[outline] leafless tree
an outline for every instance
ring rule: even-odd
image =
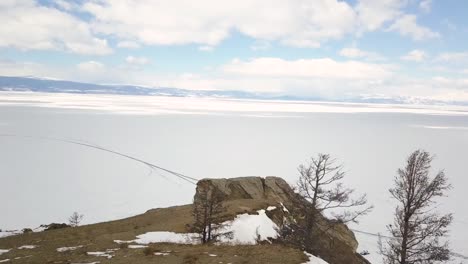
[[[223,237],[231,238],[233,234],[230,231],[226,231],[226,224],[223,223],[223,213],[226,212],[226,208],[223,204],[223,195],[216,189],[209,188],[209,186],[198,185],[197,188],[197,196],[194,201],[192,214],[194,218],[194,222],[191,228],[191,231],[199,234],[201,243],[209,243],[218,241]]]
[[[304,249],[313,251],[315,238],[313,234],[320,230],[323,231],[332,227],[329,223],[338,222],[343,223],[352,222],[356,222],[359,217],[371,211],[373,206],[367,206],[367,199],[365,194],[356,198],[352,198],[354,190],[349,188],[345,188],[341,182],[345,175],[341,165],[336,165],[336,161],[327,154],[318,154],[317,157],[312,157],[309,163],[300,165],[298,169],[300,176],[296,188],[296,198],[293,200],[294,214],[299,215],[300,221],[291,221],[282,227],[279,237],[290,237]],[[331,221],[325,221],[323,216],[325,211],[330,211],[332,216]]]
[[[77,213],[79,212],[75,212],[69,217],[68,221],[69,219],[69,224],[73,227],[74,227],[78,226],[84,217],[84,215],[82,214]]]
[[[383,243],[379,243],[380,250],[386,264],[424,264],[448,261],[451,255],[445,238],[448,231],[447,229],[453,219],[452,214],[441,215],[435,211],[435,199],[444,195],[451,187],[443,171],[439,171],[433,178],[429,176],[431,165],[433,158],[428,152],[421,150],[416,150],[407,159],[405,168],[399,169],[394,180],[395,186],[389,190],[392,197],[396,200],[398,204],[395,211],[393,224],[387,226],[392,238]]]

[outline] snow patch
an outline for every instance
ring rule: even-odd
[[[0,249],[0,255],[1,255],[10,251],[12,249]]]
[[[114,256],[109,254],[110,252],[108,251],[104,252],[99,251],[95,252],[87,252],[87,255],[99,257],[108,257],[106,258],[110,259]]]
[[[11,236],[22,234],[24,232],[17,230],[3,230],[1,231],[0,232],[0,238]]]
[[[308,258],[309,256],[309,261],[302,264],[327,264],[329,263],[325,261],[320,258],[317,257],[313,255],[306,252],[303,253],[307,255]]]
[[[278,208],[275,206],[269,206],[269,208],[268,206],[266,210],[269,211],[275,210]]]
[[[11,260],[9,259],[3,259],[5,260],[0,260],[0,263],[8,262]]]
[[[18,249],[33,249],[37,247],[36,245],[25,245],[18,247]]]
[[[161,256],[166,256],[171,254],[168,252],[155,252],[154,255]]]
[[[83,247],[83,245],[78,245],[80,246],[68,247],[61,247],[56,249],[57,252],[61,252],[72,251],[77,249]]]
[[[128,245],[128,248],[133,249],[145,248],[148,246],[144,245]]]
[[[126,243],[134,243],[141,244],[160,243],[165,242],[169,243],[184,244],[195,244],[199,242],[195,239],[198,234],[192,233],[178,233],[163,231],[159,231],[155,232],[148,232],[137,236],[137,239],[133,240],[126,241],[122,240],[114,240],[114,242],[119,244]]]
[[[257,234],[261,240],[267,240],[268,237],[276,238],[278,234],[276,230],[277,226],[270,218],[266,215],[265,210],[259,210],[257,215],[253,215],[245,214],[237,215],[233,221],[228,221],[224,223],[228,225],[227,226],[225,231],[233,231],[233,242],[240,244],[256,244]],[[223,237],[222,242],[229,242],[231,241],[224,238]]]
[[[266,210],[259,210],[257,215],[242,214],[236,216],[235,220],[223,222],[227,226],[220,232],[233,232],[233,240],[226,238],[221,238],[221,243],[250,244],[256,244],[257,234],[261,240],[266,240],[270,237],[275,239],[278,235],[276,230],[277,226],[266,214]],[[137,236],[137,238],[133,240],[114,240],[114,242],[119,244],[128,243],[135,243],[141,245],[146,245],[152,243],[164,243],[162,242],[180,244],[199,244],[198,234],[194,233],[177,233],[165,231],[157,231],[155,232],[148,232]],[[129,245],[129,248],[131,248],[136,245]]]

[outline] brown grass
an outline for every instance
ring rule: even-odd
[[[87,263],[99,260],[101,264],[110,263],[132,263],[136,264],[153,263],[230,263],[303,263],[307,259],[301,251],[278,245],[236,246],[215,246],[195,245],[155,244],[143,249],[129,249],[126,244],[116,244],[113,240],[132,240],[137,235],[152,231],[162,231],[185,232],[191,221],[191,205],[186,205],[162,209],[150,210],[144,214],[120,220],[72,228],[67,228],[35,233],[29,233],[0,239],[0,249],[12,249],[11,251],[0,256],[0,260],[18,258],[12,263]],[[228,204],[229,211],[225,219],[232,219],[236,213],[253,212],[257,209],[268,207],[268,201],[251,201],[234,201]],[[96,251],[104,251],[117,248],[113,258],[109,259],[102,257],[88,256],[85,252]],[[77,246],[82,244],[83,247],[73,251],[63,252],[57,252],[56,248],[63,247]],[[23,245],[38,245],[36,249],[16,249]],[[155,252],[168,252],[172,252],[168,256],[154,255]],[[216,255],[216,257],[211,257],[205,252]]]

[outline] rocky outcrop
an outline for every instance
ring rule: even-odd
[[[258,177],[240,177],[238,178],[233,178],[227,179],[223,178],[219,179],[204,179],[199,181],[197,185],[197,190],[200,188],[212,188],[216,189],[222,193],[226,201],[242,199],[270,200],[271,201],[282,202],[290,200],[292,192],[291,188],[281,177],[268,177],[264,178]],[[194,198],[197,199],[198,190]]]
[[[294,193],[289,184],[283,179],[279,177],[238,177],[240,178],[202,179],[197,184],[197,191],[194,198],[195,202],[202,189],[216,190],[223,195],[223,199],[230,207],[231,214],[235,214],[241,212],[254,212],[257,210],[266,208],[266,206],[283,204],[287,207],[292,204]],[[356,252],[358,244],[353,232],[344,224],[331,221],[324,217],[319,221],[328,221],[327,230],[324,230],[322,237],[319,238],[324,247],[320,249],[321,256],[331,264],[338,263],[357,264],[364,263]],[[273,221],[283,219],[283,215],[270,215]],[[279,210],[281,214],[284,214],[283,210]]]

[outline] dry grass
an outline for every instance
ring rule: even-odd
[[[114,240],[132,240],[137,235],[152,231],[162,231],[185,232],[191,221],[191,205],[185,205],[168,208],[151,210],[141,215],[120,220],[72,228],[67,228],[35,233],[31,233],[0,239],[0,249],[12,249],[11,251],[0,256],[0,260],[7,259],[12,259],[12,263],[89,263],[95,261],[102,263],[171,263],[279,263],[303,263],[306,259],[305,255],[297,250],[278,245],[236,246],[218,246],[162,244],[154,244],[147,248],[133,249],[115,243]],[[225,219],[232,219],[238,213],[253,212],[258,209],[268,207],[268,201],[234,201],[228,204],[229,211]],[[87,256],[86,252],[95,251],[105,251],[109,249],[116,249],[111,260],[103,257]],[[56,248],[63,247],[77,246],[82,245],[84,246],[73,251],[57,252]],[[36,249],[16,249],[23,245],[38,245]],[[167,255],[155,255],[156,252],[168,252],[172,252]],[[213,254],[217,256],[208,255]]]

